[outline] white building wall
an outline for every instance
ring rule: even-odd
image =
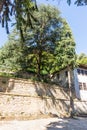
[[[87,101],[87,91],[83,90],[80,90],[80,94],[81,100],[86,101]]]
[[[78,81],[84,83],[86,83],[87,85],[87,75],[80,75],[82,74],[78,75]]]
[[[83,84],[84,83],[86,83],[86,89],[83,90],[79,89],[80,95],[81,100],[86,100],[87,102],[87,75],[83,74],[78,74],[77,72],[78,84],[79,82]],[[87,71],[87,69],[79,68],[80,69],[86,71]]]

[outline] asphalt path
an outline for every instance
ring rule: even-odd
[[[80,118],[69,119],[71,118],[55,118],[39,119],[34,120],[20,121],[16,120],[10,121],[0,121],[0,130],[87,130],[87,118],[83,118],[79,117]]]

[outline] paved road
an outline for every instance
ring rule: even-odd
[[[16,121],[18,120],[10,121],[0,121],[0,130],[87,130],[87,118],[83,118],[69,119],[52,118],[51,118],[47,119],[41,119],[26,121]]]

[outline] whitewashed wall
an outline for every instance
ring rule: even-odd
[[[84,83],[86,83],[87,86],[87,75],[84,75],[80,74],[79,76],[78,72],[76,77],[75,75],[75,81],[77,79],[78,80],[76,84],[75,83],[75,88],[77,88],[76,90],[76,94],[78,91],[79,85],[78,87],[79,83],[79,82]],[[79,88],[80,99],[86,101],[87,101],[87,90],[80,90]],[[80,68],[78,69],[86,70],[87,71],[86,69]]]

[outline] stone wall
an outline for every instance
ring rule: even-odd
[[[67,113],[65,112],[68,112],[68,109],[66,104],[68,104],[64,101],[56,100],[54,103],[53,100],[48,98],[49,99],[44,98],[44,99],[33,97],[19,96],[7,95],[3,95],[1,96],[0,97],[0,112],[3,116],[7,115],[5,116],[24,116],[29,115],[27,116],[42,114],[50,114],[48,113],[54,114],[59,116],[63,116]]]
[[[70,105],[69,97],[69,93],[68,89],[63,88],[65,89],[58,87],[60,86],[53,85],[37,82],[33,82],[29,80],[17,79],[13,79],[5,78],[1,77],[0,80],[0,114],[3,116],[12,116],[12,115],[16,117],[19,116],[28,116],[42,114],[51,114],[49,113],[60,116],[65,116],[68,114],[69,110],[69,103]],[[79,106],[75,102],[75,111],[78,112],[78,107],[80,107],[80,103]],[[87,108],[87,102],[85,107]]]

